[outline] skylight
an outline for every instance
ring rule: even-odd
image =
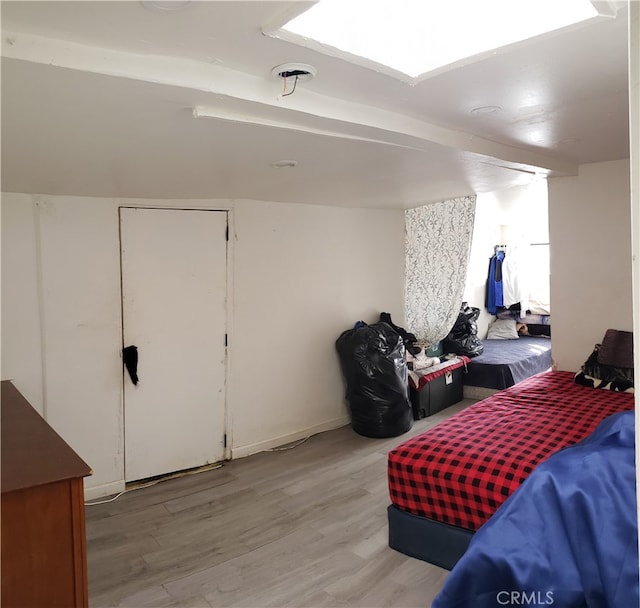
[[[322,0],[284,25],[282,30],[303,38],[300,43],[331,54],[344,56],[335,50],[352,55],[345,58],[362,64],[372,62],[413,78],[474,56],[557,29],[595,17],[599,14],[589,0]]]

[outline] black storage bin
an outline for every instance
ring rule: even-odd
[[[419,389],[411,387],[410,392],[410,397],[414,419],[418,420],[432,415],[462,400],[463,398],[463,367],[457,367],[429,381]]]

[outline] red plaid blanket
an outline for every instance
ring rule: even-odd
[[[634,409],[633,394],[599,390],[577,385],[572,372],[543,372],[471,406],[426,432],[403,443],[390,452],[388,458],[388,476],[390,496],[393,504],[406,512],[471,530],[477,530],[519,486],[538,464],[560,449],[579,441],[591,433],[604,418],[617,412]]]

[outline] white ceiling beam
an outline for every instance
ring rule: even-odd
[[[4,32],[2,39],[2,53],[4,57],[76,70],[185,88],[214,95],[225,112],[235,104],[250,104],[255,121],[277,120],[281,124],[290,123],[293,128],[311,133],[318,129],[349,137],[354,137],[419,149],[435,144],[500,160],[533,172],[557,175],[576,175],[578,169],[576,164],[528,149],[496,142],[465,132],[449,129],[408,116],[319,94],[303,86],[299,86],[294,95],[284,97],[280,95],[281,83],[270,76],[272,66],[266,66],[264,78],[189,59],[122,52],[16,32]],[[216,108],[207,110],[215,113]]]

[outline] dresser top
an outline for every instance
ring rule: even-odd
[[[88,476],[92,473],[91,469],[51,427],[29,403],[10,381],[1,381],[1,490],[3,494],[9,492],[69,479]]]

